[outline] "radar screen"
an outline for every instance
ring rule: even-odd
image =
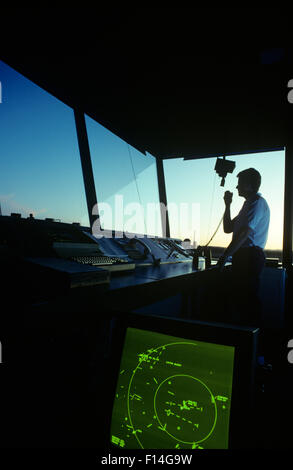
[[[128,328],[124,344],[112,413],[111,430],[111,443],[118,447],[136,449],[228,449],[228,444],[234,358],[234,347],[180,338],[144,330]]]

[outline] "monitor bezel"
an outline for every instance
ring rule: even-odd
[[[144,315],[135,313],[115,314],[111,319],[109,349],[107,364],[107,408],[109,412],[108,417],[105,421],[105,445],[108,450],[119,449],[110,442],[112,413],[119,373],[121,360],[127,328],[133,328],[151,331],[171,336],[217,344],[221,344],[234,347],[234,359],[232,393],[229,433],[229,449],[248,448],[255,448],[255,426],[251,425],[254,413],[254,385],[257,351],[258,328],[242,327],[220,323],[199,321],[155,315]]]

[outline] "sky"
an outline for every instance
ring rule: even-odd
[[[2,215],[8,215],[15,211],[27,218],[31,212],[36,218],[43,219],[49,217],[66,222],[78,222],[89,227],[89,221],[73,112],[72,109],[0,61],[0,199]],[[204,245],[216,229],[224,210],[223,195],[225,190],[233,191],[232,215],[236,215],[245,201],[236,194],[237,172],[249,167],[255,167],[262,175],[261,193],[268,201],[271,211],[271,221],[267,249],[281,249],[283,228],[284,172],[284,150],[259,154],[225,157],[237,163],[233,174],[228,174],[224,188],[220,187],[220,178],[214,171],[216,158],[185,161],[181,159],[164,160],[164,166],[168,203],[170,207],[171,237],[188,238]],[[156,235],[161,235],[159,203],[155,158],[149,154],[144,155],[86,115],[86,122],[99,210],[104,228],[131,231]],[[211,245],[227,246],[232,236],[224,234],[221,226]]]

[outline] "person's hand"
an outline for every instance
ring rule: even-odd
[[[217,264],[215,265],[215,269],[217,269],[217,271],[222,272],[224,268],[227,258],[226,256],[222,255],[218,260]]]
[[[229,191],[226,191],[224,195],[224,201],[226,205],[230,205],[232,202],[233,193]]]

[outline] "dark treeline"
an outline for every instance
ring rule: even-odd
[[[280,250],[268,250],[270,249],[266,250],[265,251],[266,258],[278,258],[281,262],[282,258],[282,251]],[[212,258],[217,258],[222,254],[225,249],[224,247],[212,246],[211,245]]]

